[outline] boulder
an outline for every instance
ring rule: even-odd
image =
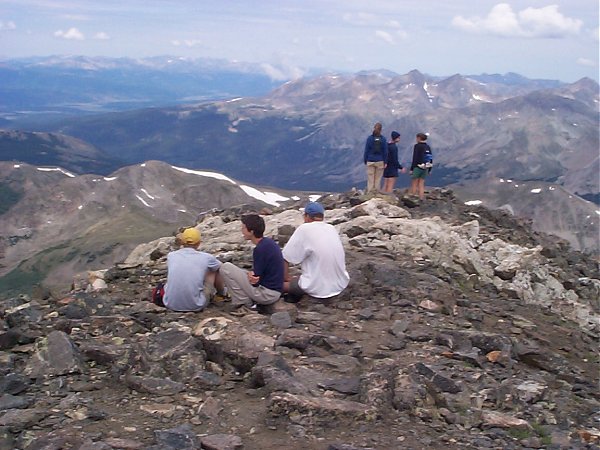
[[[85,367],[83,361],[83,357],[68,335],[61,331],[53,331],[46,337],[39,340],[36,344],[37,349],[35,353],[29,360],[23,372],[23,373],[31,378],[53,377],[56,376],[83,372]]]

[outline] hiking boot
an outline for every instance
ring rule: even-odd
[[[217,304],[231,301],[231,296],[229,293],[227,288],[226,287],[220,292],[216,292],[212,298],[213,303]]]
[[[238,317],[242,317],[247,315],[250,314],[256,314],[258,313],[258,309],[256,304],[252,304],[251,306],[242,305],[234,309],[229,312],[232,316]]]

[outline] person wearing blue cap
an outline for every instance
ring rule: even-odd
[[[283,250],[284,266],[284,292],[288,294],[288,301],[297,302],[305,294],[318,298],[329,298],[339,294],[346,288],[349,282],[349,277],[345,264],[345,252],[337,230],[331,225],[324,222],[325,208],[318,202],[309,202],[304,209],[304,223],[299,226],[292,235]],[[301,277],[289,277],[289,264],[301,264]]]

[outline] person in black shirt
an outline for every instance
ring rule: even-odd
[[[400,133],[394,130],[391,134],[391,140],[388,144],[388,155],[387,164],[383,172],[384,184],[381,192],[390,193],[394,190],[393,189],[399,174],[399,170],[403,173],[407,172],[399,162],[398,157],[398,149],[397,144],[400,140]]]
[[[429,146],[425,141],[427,140],[427,135],[423,133],[418,133],[416,136],[416,144],[414,145],[413,156],[410,171],[412,177],[410,186],[408,191],[409,195],[418,195],[420,200],[425,200],[425,179],[431,171],[432,164],[431,155],[431,150]]]

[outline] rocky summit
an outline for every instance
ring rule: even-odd
[[[57,449],[326,449],[330,450],[471,448],[476,449],[592,449],[600,444],[600,396],[598,391],[599,285],[597,259],[570,250],[566,243],[536,232],[507,213],[460,204],[449,190],[432,190],[422,204],[401,195],[366,199],[356,191],[322,197],[327,221],[337,227],[345,247],[351,283],[342,294],[326,301],[305,297],[298,304],[278,303],[268,311],[232,310],[228,302],[213,302],[201,313],[172,313],[147,301],[150,288],[166,277],[166,254],[176,246],[172,236],[138,246],[125,261],[94,275],[94,282],[76,280],[68,296],[38,289],[31,295],[5,299],[0,306],[0,449]],[[251,246],[241,238],[239,209],[209,212],[198,225],[203,237],[201,249],[245,267],[251,267]],[[268,234],[283,245],[301,221],[300,202],[292,208],[264,211]]]

